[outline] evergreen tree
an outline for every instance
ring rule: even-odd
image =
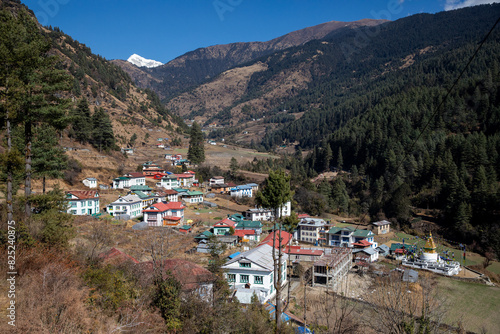
[[[197,122],[193,122],[191,129],[190,135],[190,139],[188,153],[188,158],[191,162],[195,164],[199,164],[205,161],[204,142],[203,134],[200,127]]]
[[[333,206],[337,208],[337,213],[343,212],[347,213],[349,209],[349,198],[346,186],[344,182],[341,177],[337,177],[333,183],[332,192]]]
[[[79,102],[77,107],[74,113],[72,126],[75,139],[81,143],[85,143],[89,142],[92,138],[92,123],[91,114],[87,99],[83,97]]]
[[[42,178],[42,182],[43,194],[45,194],[45,190],[46,178],[60,178],[63,176],[63,172],[67,167],[67,157],[63,149],[58,144],[57,134],[54,128],[47,126],[45,127],[38,127],[35,132],[35,139],[33,143],[33,169],[34,177],[38,178]]]
[[[114,149],[115,145],[115,139],[114,135],[111,121],[108,114],[101,108],[98,108],[94,113],[92,117],[93,132],[92,137],[92,145],[100,150],[98,151]]]
[[[9,123],[15,115],[15,123],[24,124],[25,156],[25,195],[26,199],[25,214],[28,218],[31,214],[30,196],[31,192],[32,162],[32,150],[33,128],[34,124],[49,124],[60,130],[64,129],[68,123],[67,111],[69,107],[69,100],[61,97],[61,91],[70,91],[72,82],[70,76],[63,70],[56,69],[59,59],[48,54],[51,48],[50,42],[43,37],[35,20],[23,9],[14,14],[4,10],[0,14],[0,26],[4,27],[0,30],[1,51],[2,55],[0,66],[4,72],[1,86],[6,88],[3,100],[11,100],[6,103],[10,106]]]
[[[239,168],[238,162],[237,161],[235,157],[232,157],[230,163],[230,169],[233,176],[235,175]]]

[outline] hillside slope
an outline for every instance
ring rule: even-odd
[[[385,20],[373,20],[365,19],[352,22],[343,22],[333,21],[295,31],[266,42],[244,42],[210,46],[191,51],[163,65],[152,69],[142,68],[131,68],[122,61],[114,60],[115,64],[121,66],[133,79],[140,87],[152,89],[159,94],[162,99],[167,99],[188,88],[196,86],[233,67],[251,61],[268,54],[291,47],[301,45],[315,39],[319,39],[329,35],[363,26],[374,26],[386,22]],[[145,79],[149,73],[156,80],[149,80]]]

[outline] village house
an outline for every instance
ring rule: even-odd
[[[180,185],[178,178],[173,174],[169,175],[167,175],[162,177],[159,183],[156,184],[157,187],[162,187],[166,189],[169,189],[178,188]]]
[[[298,241],[304,242],[311,243],[315,245],[322,245],[326,244],[325,234],[328,223],[322,219],[316,218],[303,218],[298,224]]]
[[[239,242],[249,242],[251,241],[258,242],[260,241],[259,234],[258,236],[255,232],[255,230],[249,230],[239,229],[241,230],[236,230],[234,234],[233,235],[237,236]]]
[[[234,230],[236,226],[236,222],[228,218],[227,218],[218,222],[213,225],[213,234],[217,236],[222,235],[229,235],[232,227],[233,231]]]
[[[368,248],[363,248],[353,249],[353,257],[355,262],[357,263],[361,262],[370,263],[377,261],[379,257],[379,252],[375,249],[371,247],[366,247]]]
[[[134,219],[142,216],[142,200],[136,195],[130,194],[125,196],[121,196],[115,201],[111,203],[106,207],[106,211],[112,216],[126,220],[130,219]]]
[[[170,202],[168,203],[157,203],[152,205],[143,211],[144,221],[150,226],[165,226],[176,227],[183,223],[184,217],[184,212],[185,206],[180,202]]]
[[[91,188],[97,188],[97,179],[93,177],[88,177],[90,178],[85,178],[82,182],[86,187]]]
[[[183,194],[182,195],[182,199],[186,204],[186,205],[202,203],[203,201],[203,193],[199,191],[189,191]]]
[[[198,181],[197,179],[196,181],[195,174],[196,173],[188,172],[184,172],[186,173],[178,174],[173,174],[177,177],[179,184],[180,187],[186,187],[188,188],[194,186],[192,185]]]
[[[129,185],[130,187],[135,186],[145,186],[146,184],[146,180],[144,174],[141,172],[131,172],[124,175],[124,176],[129,178]]]
[[[326,243],[330,246],[339,247],[353,247],[353,244],[364,240],[370,243],[370,247],[376,248],[378,246],[374,239],[374,233],[369,230],[360,229],[356,229],[350,226],[340,227],[335,227],[335,226],[330,229],[326,235],[328,239]]]
[[[256,221],[268,221],[272,219],[272,211],[271,209],[257,208],[253,208],[255,209],[250,209],[244,212],[245,218],[249,220]]]
[[[178,202],[179,200],[179,193],[176,191],[172,189],[165,189],[157,192],[157,195],[163,196],[164,200],[161,201],[172,202]]]
[[[374,232],[377,235],[386,234],[390,232],[390,227],[391,223],[390,222],[386,220],[382,220],[382,221],[373,222],[372,224]]]
[[[86,191],[68,191],[66,194],[66,198],[68,201],[68,206],[67,213],[74,215],[88,215],[97,214],[100,212],[99,205],[99,195],[97,191],[91,190]]]
[[[214,176],[208,181],[210,182],[209,184],[211,187],[215,185],[223,185],[224,183],[224,177],[220,176]]]
[[[120,189],[129,188],[130,186],[130,180],[128,177],[124,177],[122,176],[114,179],[113,178],[113,183],[112,188],[115,189]]]
[[[267,244],[263,244],[255,248],[240,254],[229,260],[222,268],[225,272],[225,276],[232,289],[235,290],[235,295],[242,304],[250,304],[253,293],[254,293],[262,304],[274,297],[276,292],[274,286],[275,273],[273,253],[277,251]],[[286,263],[288,256],[283,252],[280,265],[282,273],[281,281],[283,287],[287,282],[287,267]]]
[[[224,194],[230,193],[230,191],[232,187],[227,184],[215,184],[210,186],[210,191],[213,192],[217,193]]]
[[[259,239],[260,239],[260,235],[262,234],[262,224],[260,221],[242,220],[238,220],[236,225],[235,230],[254,230]]]
[[[252,187],[245,185],[240,185],[230,189],[230,196],[233,197],[239,198],[248,197],[253,197],[253,194]]]

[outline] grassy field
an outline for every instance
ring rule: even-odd
[[[438,290],[440,294],[446,298],[446,306],[447,313],[445,317],[445,322],[449,324],[456,325],[460,321],[467,330],[473,331],[479,333],[483,327],[489,333],[499,333],[500,329],[500,288],[496,287],[492,287],[476,283],[464,282],[443,277],[438,277]]]

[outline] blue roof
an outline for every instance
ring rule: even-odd
[[[247,186],[255,187],[258,186],[256,183],[248,183]]]
[[[240,254],[240,252],[235,252],[237,253],[234,253],[228,256],[229,259],[232,259]]]

